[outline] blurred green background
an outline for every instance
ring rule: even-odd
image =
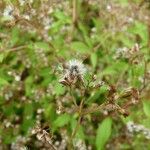
[[[95,114],[89,114],[84,118],[76,135],[76,139],[80,142],[74,149],[100,150],[104,149],[113,150],[146,150],[150,149],[150,138],[148,139],[141,133],[133,132],[129,134],[126,124],[128,121],[132,121],[136,124],[140,124],[150,130],[150,87],[149,89],[150,69],[150,2],[142,0],[63,0],[2,0],[0,3],[0,149],[4,150],[37,149],[49,149],[30,132],[34,128],[36,124],[40,124],[48,133],[53,134],[52,143],[60,150],[67,149],[67,143],[70,134],[77,122],[77,114],[59,113],[58,106],[61,101],[70,101],[67,88],[63,86],[59,83],[60,76],[59,67],[62,63],[72,59],[78,59],[82,61],[88,69],[88,73],[97,75],[99,79],[104,81],[110,85],[117,85],[117,91],[120,92],[125,88],[132,87],[139,89],[143,86],[143,82],[147,85],[140,95],[139,101],[128,108],[129,116],[125,118],[121,115],[116,113],[112,114],[105,112],[99,112]],[[138,42],[140,49],[140,54],[135,64],[120,56],[116,60],[116,56],[118,49],[131,48]],[[92,105],[92,103],[100,104],[104,101],[105,87],[101,90],[91,91],[87,97],[88,105]],[[80,99],[76,92],[75,99]],[[124,99],[118,104],[125,104]],[[69,106],[71,109],[71,104],[67,103],[65,107]]]

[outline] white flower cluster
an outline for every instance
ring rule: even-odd
[[[124,48],[120,48],[116,49],[116,56],[117,58],[121,57],[125,58],[128,57],[128,48],[126,47],[122,47]]]
[[[7,5],[5,9],[4,8],[3,16],[10,20],[13,20],[14,18],[13,14],[14,10],[14,9],[11,5]]]
[[[150,140],[150,129],[144,127],[143,125],[139,124],[135,124],[134,122],[130,121],[127,123],[127,128],[130,133],[142,133],[145,137],[145,138]]]
[[[16,141],[11,144],[11,150],[27,150],[27,147],[25,145],[28,140],[27,138],[20,136],[18,136],[16,140]]]
[[[140,47],[139,46],[136,42],[135,44],[131,49],[126,47],[120,48],[117,49],[116,52],[115,58],[120,58],[120,57],[129,59],[130,58],[134,55],[138,53],[136,52],[139,52]]]
[[[64,74],[61,80],[60,79],[60,83],[64,84],[65,85],[70,85],[77,82],[78,81],[83,81],[83,77],[86,71],[86,69],[82,62],[78,60],[74,59],[72,60],[71,60],[67,63],[63,69],[64,70]]]
[[[79,139],[75,139],[74,144],[75,149],[82,150],[87,150],[85,142]]]
[[[19,0],[20,6],[24,6],[26,3],[30,3],[31,5],[33,2],[33,0]]]
[[[8,90],[5,94],[4,92],[4,97],[6,101],[8,101],[13,97],[14,93],[10,90]]]

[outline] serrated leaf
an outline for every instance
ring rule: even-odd
[[[111,132],[112,128],[111,130],[112,122],[111,118],[106,118],[106,120],[105,118],[101,124],[100,123],[97,131],[96,140],[96,144],[97,150],[103,150],[105,145],[109,139],[109,138],[111,134]]]

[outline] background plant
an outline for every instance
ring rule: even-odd
[[[150,98],[149,94],[150,66],[150,27],[149,2],[141,0],[114,0],[110,1],[104,0],[68,0],[64,1],[58,0],[54,1],[48,0],[42,1],[4,0],[0,2],[0,103],[0,148],[3,149],[70,149],[133,149],[150,148],[149,132],[150,124]],[[82,64],[74,63],[87,70],[79,74],[70,73],[69,60],[76,60]]]

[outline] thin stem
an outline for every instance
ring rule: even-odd
[[[122,73],[120,75],[118,79],[116,85],[116,89],[118,87],[123,78],[125,74],[129,69],[129,67],[126,67]]]
[[[75,28],[77,24],[77,0],[73,0],[72,3],[72,25],[71,30],[68,34],[68,37],[69,41],[72,41],[75,29]],[[71,35],[70,33],[71,31]]]
[[[82,116],[85,115],[89,114],[100,111],[100,110],[106,106],[106,105],[110,103],[108,102],[106,102],[98,106],[94,106],[89,108],[83,109],[81,114]]]
[[[147,62],[148,61],[144,60],[144,74],[143,85],[141,89],[140,90],[141,93],[146,86],[146,79],[147,67]]]
[[[70,94],[72,98],[73,102],[75,106],[78,106],[75,99],[73,95],[72,86],[69,87]]]
[[[76,125],[71,135],[70,142],[70,147],[72,147],[73,143],[73,139],[75,136],[79,128],[81,122],[82,116],[82,110],[84,102],[84,98],[83,98],[80,103],[79,110],[79,117]]]
[[[73,26],[75,26],[77,21],[77,0],[73,0],[72,3],[73,7],[72,14],[72,22]]]
[[[75,136],[80,124],[82,116],[82,111],[84,99],[83,98],[80,104],[79,111],[79,116],[76,127],[75,128],[72,134],[72,140],[74,136]]]
[[[124,110],[126,109],[121,108],[118,104],[115,104],[115,109],[119,111],[117,112],[120,112],[122,115],[127,116],[128,116],[128,113]]]
[[[17,47],[11,48],[7,50],[7,48],[3,49],[0,49],[0,52],[7,52],[5,51],[10,52],[21,50],[28,47],[26,46],[28,45],[21,45],[23,46],[19,46]]]
[[[49,140],[48,143],[53,150],[57,150],[57,149]]]

